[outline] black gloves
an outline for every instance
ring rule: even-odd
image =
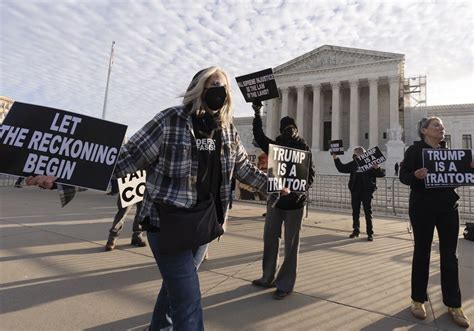
[[[262,109],[263,105],[261,101],[253,101],[252,106],[252,107],[254,110],[254,112],[255,116],[259,116],[261,117],[263,112]]]

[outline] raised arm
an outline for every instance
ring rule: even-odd
[[[253,132],[254,138],[259,147],[268,155],[269,145],[270,144],[275,144],[275,142],[266,136],[264,132],[263,131],[263,125],[261,115],[261,109],[262,105],[260,101],[259,103],[254,103],[252,106],[255,112],[255,116],[253,120]]]
[[[338,171],[342,173],[351,173],[353,170],[352,162],[355,162],[353,161],[352,161],[344,165],[336,155],[333,155],[335,165]]]

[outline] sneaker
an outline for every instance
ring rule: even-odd
[[[266,282],[262,278],[254,280],[252,282],[253,285],[261,287],[270,288],[275,287],[275,286],[274,282]]]
[[[116,242],[116,238],[109,237],[107,242],[105,246],[105,251],[112,251],[115,247]]]
[[[373,235],[368,235],[368,241],[373,241]]]
[[[359,237],[359,233],[355,231],[354,231],[350,234],[349,238],[352,238]]]
[[[141,237],[136,237],[131,239],[131,245],[139,247],[146,247],[147,245],[146,241]]]
[[[452,317],[454,322],[458,325],[462,327],[468,328],[470,326],[470,322],[466,315],[465,314],[462,308],[454,308],[448,307],[448,311],[449,313]]]
[[[290,294],[292,293],[290,292],[288,292],[278,289],[273,293],[273,298],[277,300],[279,300],[283,299]]]
[[[412,304],[411,309],[411,313],[417,318],[422,320],[426,319],[427,316],[425,306],[424,308],[424,303],[413,301]]]

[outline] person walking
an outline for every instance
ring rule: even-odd
[[[113,221],[112,227],[110,228],[107,242],[105,246],[105,251],[110,251],[114,249],[116,245],[116,242],[122,230],[128,214],[132,209],[134,205],[131,205],[124,207],[121,206],[120,197],[118,197],[117,202],[117,207],[118,209]],[[142,235],[143,233],[139,217],[142,204],[141,201],[135,204],[136,210],[132,227],[133,235],[132,233],[131,245],[139,247],[143,247],[148,246]]]
[[[332,154],[337,170],[342,173],[350,173],[348,187],[351,193],[351,200],[353,224],[353,230],[349,237],[352,238],[358,237],[360,233],[360,206],[362,202],[366,223],[366,230],[368,237],[368,241],[373,241],[373,223],[371,202],[373,198],[373,194],[377,188],[376,185],[376,177],[385,177],[385,170],[381,168],[377,165],[370,169],[364,172],[362,172],[355,160],[345,164],[342,163],[336,154]],[[366,150],[360,146],[353,149],[353,160],[357,156],[362,155]]]
[[[456,253],[459,233],[459,222],[458,201],[459,197],[453,187],[432,188],[426,189],[424,179],[429,171],[423,167],[422,149],[446,149],[444,138],[444,126],[441,119],[437,117],[429,117],[421,120],[418,124],[418,133],[420,140],[415,142],[406,151],[400,169],[400,181],[404,184],[410,186],[409,209],[409,216],[414,236],[414,249],[412,263],[411,286],[411,296],[412,302],[411,311],[414,316],[424,320],[427,316],[424,304],[428,299],[427,289],[429,276],[430,255],[434,231],[436,227],[439,239],[441,282],[441,287],[443,302],[448,308],[448,312],[452,317],[455,323],[463,327],[469,327],[470,323],[462,308],[459,281],[459,272],[458,261]]]

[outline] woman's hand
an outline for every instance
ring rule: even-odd
[[[415,177],[418,179],[424,179],[426,176],[428,172],[428,169],[426,168],[421,168],[417,170],[414,173]]]
[[[291,189],[284,187],[286,188],[283,188],[280,192],[281,196],[285,196],[289,195],[291,191],[289,190]]]
[[[40,175],[36,176],[30,176],[26,178],[26,185],[31,186],[37,186],[44,189],[52,189],[57,178],[57,177],[53,176],[49,176]]]

